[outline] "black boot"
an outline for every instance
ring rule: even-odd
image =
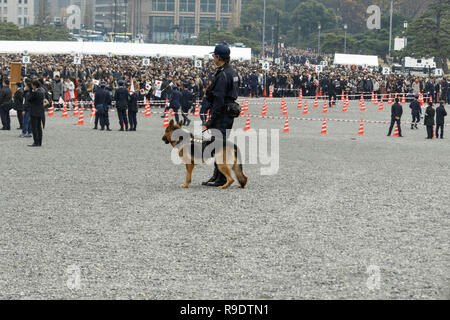
[[[106,130],[108,131],[112,131],[109,127],[108,125]]]
[[[119,131],[124,131],[124,127],[122,125],[121,128],[120,127]]]
[[[95,125],[93,129],[96,130],[99,128],[96,126]]]
[[[219,174],[219,172],[218,168],[216,164],[214,164],[214,172],[212,177],[207,181],[202,183],[203,186],[207,186],[211,183],[215,182],[216,181]]]
[[[219,170],[217,179],[213,182],[208,183],[207,186],[214,187],[219,187],[225,185],[225,184],[227,181],[226,177],[225,177]]]
[[[100,130],[102,131],[106,130],[105,129],[103,125]]]

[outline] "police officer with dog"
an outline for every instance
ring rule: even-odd
[[[228,46],[224,45],[217,45],[213,53],[214,63],[218,68],[209,87],[206,92],[207,99],[210,105],[210,118],[204,126],[208,129],[216,129],[222,134],[222,138],[225,142],[234,124],[234,117],[239,116],[239,105],[235,103],[238,96],[239,84],[239,77],[230,64],[230,50]],[[201,183],[206,186],[216,187],[223,186],[226,182],[226,178],[219,170],[215,162],[214,174],[207,182]]]

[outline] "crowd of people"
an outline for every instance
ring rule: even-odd
[[[215,68],[213,60],[204,60],[201,68],[196,67],[192,59],[163,57],[150,59],[150,65],[143,66],[142,57],[120,56],[83,56],[81,65],[74,65],[74,55],[32,55],[30,63],[22,68],[22,80],[18,84],[20,88],[13,97],[3,96],[0,101],[6,110],[9,99],[20,115],[24,109],[22,100],[26,102],[27,81],[37,80],[44,95],[44,107],[54,106],[56,110],[61,109],[64,103],[73,106],[75,102],[90,104],[94,101],[97,91],[103,89],[110,95],[112,104],[116,104],[121,99],[113,99],[122,86],[130,93],[125,109],[136,109],[144,106],[144,99],[156,103],[160,100],[159,106],[164,107],[166,99],[174,106],[182,110],[184,124],[190,124],[186,115],[194,106],[196,101],[202,101],[202,111],[208,110],[207,102],[204,98],[206,89],[213,78]],[[349,95],[350,99],[359,99],[360,93],[365,93],[366,97],[373,93],[383,97],[391,93],[405,93],[411,100],[420,93],[437,101],[450,102],[450,83],[445,77],[419,76],[400,74],[382,75],[382,68],[370,69],[354,66],[336,66],[332,64],[331,57],[319,55],[303,50],[291,48],[283,48],[278,51],[280,59],[279,63],[272,63],[268,70],[264,70],[261,62],[256,57],[251,61],[233,61],[232,65],[239,78],[239,95],[257,97],[265,96],[282,97],[297,97],[301,91],[304,96],[315,96],[319,91],[337,101],[342,93]],[[2,55],[0,59],[0,91],[9,76],[11,62],[21,62],[21,55]],[[127,130],[128,122],[132,123],[130,129],[136,129],[135,121],[120,116],[119,120],[121,128]],[[19,116],[24,136],[30,136],[30,130],[22,124],[29,119]],[[322,61],[328,62],[321,73],[317,72],[314,66]],[[108,120],[103,118],[101,127],[109,127]],[[120,105],[126,103],[122,98]],[[5,122],[2,127],[9,128]]]

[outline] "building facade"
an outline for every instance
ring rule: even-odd
[[[127,0],[95,0],[95,25],[103,25],[105,31],[109,32],[113,32],[122,33],[126,32],[128,23],[127,8]]]
[[[128,13],[129,21],[127,29],[134,34],[144,33],[147,37],[147,41],[155,43],[173,40],[182,41],[196,36],[202,31],[208,30],[211,26],[215,25],[220,29],[226,29],[238,26],[240,22],[241,0],[128,0]]]
[[[27,26],[33,24],[35,19],[35,0],[0,0],[0,22],[11,22],[21,27]]]

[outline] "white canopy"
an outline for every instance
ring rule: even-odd
[[[345,65],[352,65],[365,66],[363,65],[371,66],[375,66],[375,67],[379,65],[377,56],[364,55],[344,54],[335,53],[335,55],[334,64]]]
[[[120,55],[150,57],[154,57],[158,55],[162,57],[193,58],[194,55],[197,58],[202,58],[214,51],[214,47],[210,46],[198,46],[159,44],[125,43],[101,42],[57,42],[35,41],[0,41],[0,53],[7,54],[23,54],[25,50],[30,54],[71,54],[94,55],[110,55],[108,54]],[[251,48],[235,48],[231,48],[231,59],[236,60],[251,60]]]

